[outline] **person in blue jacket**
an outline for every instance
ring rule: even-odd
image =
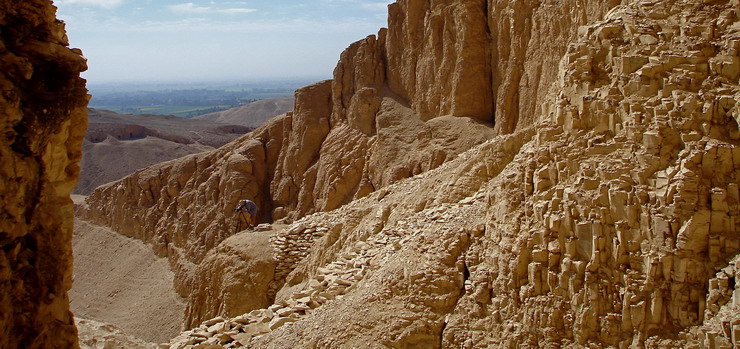
[[[259,208],[253,201],[244,199],[239,201],[237,205],[234,209],[234,213],[239,213],[241,217],[245,220],[250,229],[255,227],[257,223],[257,218],[256,216]],[[241,218],[236,230],[238,231],[241,225]]]

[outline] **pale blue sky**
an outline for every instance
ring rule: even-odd
[[[124,0],[53,0],[58,9],[58,17],[66,23],[71,45],[82,49],[89,65],[89,71],[82,75],[92,83],[120,82],[252,80],[296,78],[329,78],[342,50],[355,41],[376,33],[378,29],[387,25],[387,5],[393,0],[294,0],[276,1]]]

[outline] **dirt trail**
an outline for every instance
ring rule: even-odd
[[[138,240],[125,237],[106,228],[91,224],[83,220],[76,219],[73,240],[74,266],[74,282],[70,292],[71,310],[76,316],[114,324],[128,334],[150,342],[166,342],[180,332],[184,310],[184,300],[177,295],[173,288],[173,275],[168,266],[167,260],[156,256],[150,247]]]

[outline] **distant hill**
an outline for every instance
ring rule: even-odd
[[[217,148],[252,130],[250,126],[232,125],[205,120],[197,120],[161,115],[143,115],[120,114],[106,110],[88,109],[89,126],[84,140],[80,179],[74,193],[86,195],[100,185],[123,177],[145,167],[187,155]]]
[[[193,119],[208,120],[223,123],[246,126],[255,128],[263,123],[273,117],[287,112],[293,110],[294,98],[290,97],[285,98],[275,98],[260,100],[247,104],[226,110],[202,115],[194,117]]]

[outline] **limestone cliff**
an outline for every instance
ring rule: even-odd
[[[233,234],[236,222],[231,212],[238,199],[249,198],[258,203],[262,222],[285,218],[289,221],[317,211],[331,210],[396,181],[435,168],[467,149],[494,136],[493,125],[473,118],[446,115],[425,121],[385,83],[385,46],[382,30],[378,38],[373,36],[354,44],[343,53],[332,80],[320,82],[297,90],[294,111],[277,119],[235,142],[218,150],[154,166],[98,189],[88,199],[90,210],[83,214],[90,220],[113,228],[123,234],[150,242],[164,255],[169,256],[177,276],[177,290],[182,295],[187,297],[196,286],[193,279],[197,267],[208,251]]]
[[[333,211],[308,215],[272,237],[279,270],[286,270],[274,305],[230,319],[213,319],[171,341],[174,348],[197,343],[274,348],[299,345],[303,347],[608,347],[732,347],[740,333],[740,292],[735,281],[739,276],[740,229],[737,222],[740,210],[740,119],[739,54],[740,32],[736,1],[645,1],[617,7],[600,20],[582,27],[555,70],[555,83],[533,119],[533,125],[508,136],[498,136],[425,173],[389,185]]]
[[[350,46],[341,56],[332,80],[304,88],[296,93],[296,106],[285,126],[285,138],[269,189],[255,195],[270,200],[269,212],[263,210],[266,219],[296,219],[313,212],[331,210],[400,179],[432,169],[464,150],[491,137],[496,129],[499,134],[509,133],[532,124],[538,103],[555,80],[555,69],[542,69],[543,65],[553,67],[563,54],[567,43],[576,35],[578,26],[599,18],[616,3],[612,1],[596,1],[584,6],[560,2],[490,2],[479,0],[444,2],[416,0],[403,0],[389,6],[389,27]]]
[[[82,142],[86,127],[87,89],[79,74],[87,68],[79,50],[69,50],[63,24],[55,19],[55,9],[49,1],[34,0],[30,1],[3,1],[0,5],[0,139],[0,201],[2,212],[0,219],[0,348],[45,348],[56,347],[73,348],[78,346],[75,326],[69,308],[67,293],[72,283],[71,272],[72,262],[71,245],[73,210],[70,194],[77,182]]]
[[[232,319],[214,319],[172,341],[174,345],[216,342],[281,348],[298,343],[321,347],[346,346],[440,347],[681,345],[695,343],[699,335],[715,331],[716,314],[731,314],[727,306],[737,272],[732,260],[738,253],[738,90],[737,2],[728,0],[635,2],[601,1],[445,1],[401,0],[389,6],[389,27],[350,46],[341,56],[332,79],[297,90],[295,110],[218,151],[154,166],[92,193],[86,217],[151,243],[169,256],[178,276],[178,290],[191,298],[189,324],[197,323],[204,314],[228,314],[223,300],[201,284],[203,275],[224,275],[219,256],[204,257],[234,232],[230,209],[242,196],[259,202],[263,221],[282,219],[296,224],[271,236],[276,268],[267,296],[275,295],[276,304]],[[194,306],[195,300],[206,300],[207,306]],[[221,245],[233,257],[240,253]]]
[[[330,89],[327,82],[317,107],[305,112],[296,107],[293,127],[271,188],[272,197],[277,209],[273,218],[298,218],[310,213],[331,210],[396,181],[434,168],[495,133],[485,129],[492,126],[497,134],[506,134],[532,125],[541,101],[556,78],[556,69],[543,69],[544,65],[555,67],[580,26],[599,18],[619,2],[611,1],[594,1],[579,6],[577,2],[503,1],[468,0],[447,2],[416,0],[401,0],[389,6],[388,28],[352,45],[341,54]],[[314,133],[306,138],[304,129]]]

